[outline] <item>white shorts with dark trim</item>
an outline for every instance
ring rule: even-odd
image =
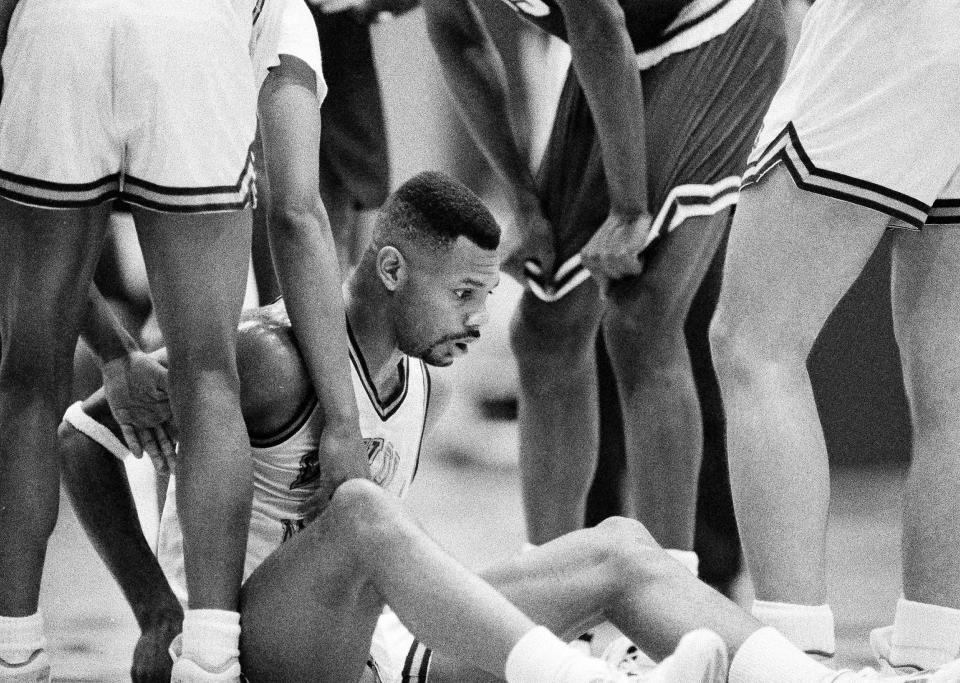
[[[960,38],[960,3],[937,0],[820,0],[807,14],[799,43],[786,76],[767,113],[743,179],[744,187],[755,182],[776,165],[782,162],[802,189],[869,207],[892,216],[892,226],[918,229],[925,224],[960,224]]]
[[[369,665],[382,683],[427,683],[432,652],[416,639],[402,623],[392,610],[385,608],[379,619],[372,638]]]
[[[4,89],[0,110],[0,197],[41,208],[64,209],[88,207],[120,197],[129,203],[157,211],[176,212],[230,211],[245,208],[252,200],[253,172],[249,151],[254,135],[256,101],[249,50],[251,16],[243,16],[231,0],[73,0],[21,0],[15,11],[2,61]]]

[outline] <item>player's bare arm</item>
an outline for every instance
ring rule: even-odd
[[[573,66],[590,107],[600,143],[611,204],[610,215],[582,251],[583,262],[594,274],[604,278],[617,278],[639,273],[642,265],[637,257],[645,245],[650,226],[646,176],[646,148],[642,86],[633,48],[626,26],[624,15],[617,0],[557,0],[565,19]]]
[[[551,272],[554,260],[550,227],[542,213],[533,175],[510,122],[508,111],[508,92],[503,62],[471,0],[427,0],[423,3],[430,40],[437,54],[445,80],[459,114],[482,151],[515,197],[516,224],[513,244],[506,248],[502,269],[522,282],[524,260],[536,260],[543,272]]]
[[[261,89],[259,106],[266,172],[271,190],[270,207],[268,219],[271,249],[293,328],[312,384],[323,407],[325,426],[320,442],[321,460],[330,463],[328,484],[317,495],[328,498],[339,483],[350,478],[369,476],[369,468],[360,438],[358,417],[347,358],[342,351],[346,344],[345,314],[340,291],[341,278],[329,222],[318,192],[318,166],[320,126],[316,73],[296,56],[280,55],[280,65],[272,70]]]

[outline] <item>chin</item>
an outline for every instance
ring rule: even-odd
[[[453,363],[455,359],[451,356],[442,356],[440,357],[429,355],[421,358],[426,364],[435,367],[450,367]]]

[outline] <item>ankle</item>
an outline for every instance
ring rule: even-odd
[[[754,617],[765,625],[775,628],[800,650],[819,660],[833,658],[835,650],[834,617],[829,605],[812,605],[754,600],[751,611]]]

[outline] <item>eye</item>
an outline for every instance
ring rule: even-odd
[[[454,290],[454,294],[457,299],[461,301],[469,300],[473,295],[473,290],[469,289],[458,289]]]

